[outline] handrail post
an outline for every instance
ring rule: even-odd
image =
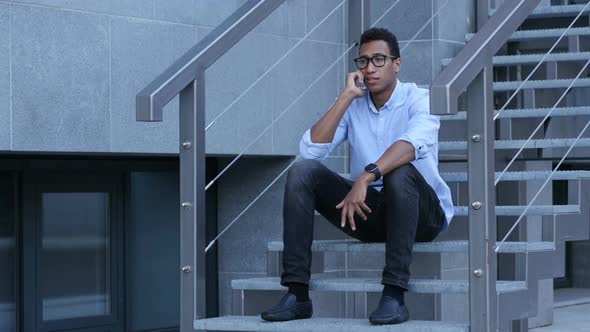
[[[476,5],[476,19],[477,31],[479,31],[485,24],[488,20],[491,7],[491,2],[494,0],[477,0]]]
[[[180,209],[180,313],[180,332],[193,332],[194,320],[204,318],[206,314],[206,293],[205,277],[206,273],[205,254],[206,239],[205,188],[206,183],[205,172],[205,101],[204,68],[199,68],[196,79],[181,91],[179,115],[180,121],[180,196],[181,200]]]
[[[497,325],[496,260],[496,255],[494,251],[496,239],[496,225],[495,206],[496,202],[494,180],[494,133],[493,110],[493,68],[491,60],[469,86],[467,90],[468,114],[467,118],[468,140],[468,157],[469,225],[469,287],[470,325],[471,331],[486,332],[495,332]]]

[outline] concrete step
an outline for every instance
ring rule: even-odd
[[[590,12],[590,6],[585,8],[584,4],[579,5],[563,5],[541,6],[537,7],[528,17],[533,19],[546,18],[555,18],[560,17],[577,16],[583,9],[585,13]],[[491,16],[495,13],[496,9],[491,9],[489,15]]]
[[[539,180],[545,180],[551,173],[551,171],[511,171],[505,173],[499,181],[516,181]],[[556,171],[553,175],[552,180],[567,180],[590,179],[590,171],[583,171],[575,170],[573,171]],[[441,172],[440,174],[443,180],[447,182],[467,182],[467,172]],[[346,178],[350,178],[349,174],[339,174]],[[496,180],[499,176],[501,172],[495,172]]]
[[[575,140],[574,138],[566,138],[564,139],[531,139],[527,144],[525,148],[529,149],[540,148],[569,148]],[[446,151],[467,150],[467,141],[445,141],[439,143],[439,151]],[[495,140],[495,149],[520,149],[527,140]],[[580,138],[574,147],[590,147],[590,138]]]
[[[560,37],[566,30],[566,28],[559,28],[557,29],[550,29],[528,30],[521,30],[515,31],[512,35],[508,40],[509,42],[520,41],[525,41],[539,39],[556,39]],[[578,28],[571,28],[565,33],[564,37],[573,36],[579,36],[590,35],[590,28],[584,27],[580,27]],[[471,33],[466,35],[466,40],[469,41],[475,34]]]
[[[385,243],[364,243],[357,240],[317,240],[312,242],[312,251],[317,252],[385,252]],[[430,253],[453,252],[467,252],[468,248],[468,240],[462,240],[460,241],[438,241],[423,243],[415,243],[413,252],[417,253]],[[500,248],[500,253],[521,253],[556,250],[553,242],[505,242]],[[278,252],[283,251],[284,246],[282,241],[274,241],[268,243],[267,250],[273,252]]]
[[[562,215],[560,214],[576,214],[580,213],[580,209],[579,205],[533,205],[527,210],[526,215],[531,216]],[[520,216],[527,206],[523,205],[514,205],[512,206],[496,206],[495,211],[497,216]],[[468,206],[454,206],[454,216],[468,216]],[[316,210],[315,215],[320,215]]]
[[[203,319],[194,321],[194,329],[198,331],[267,331],[274,332],[323,331],[360,332],[364,331],[379,332],[393,332],[397,331],[418,332],[469,332],[469,327],[467,323],[463,323],[439,321],[419,321],[411,320],[398,325],[371,325],[367,319],[322,318],[315,318],[283,322],[268,322],[264,321],[258,316],[227,316],[222,317]]]
[[[580,205],[533,205],[527,210],[526,215],[529,216],[546,216],[551,215],[572,214],[576,214],[580,213]],[[497,216],[520,216],[527,207],[524,205],[514,205],[512,206],[496,206],[495,211]],[[469,208],[466,206],[454,206],[454,216],[468,216],[468,212]],[[319,216],[319,214],[316,210],[314,215]]]
[[[544,117],[551,112],[550,117],[584,116],[586,115],[590,115],[590,106],[580,106],[578,107],[569,107],[551,108],[521,109],[506,109],[499,113],[498,118],[502,119],[511,118],[533,118]],[[467,119],[467,112],[462,111],[452,115],[440,116],[440,121],[461,121]],[[494,114],[498,114],[497,110]]]
[[[566,17],[569,16],[577,16],[583,9],[586,14],[590,11],[590,6],[584,8],[586,4],[581,4],[579,5],[566,5],[544,6],[540,6],[535,9],[529,16],[529,18],[535,18],[533,19],[544,18]]]
[[[538,64],[546,54],[524,54],[522,55],[515,55],[493,56],[493,64],[497,66],[515,65],[524,64]],[[553,53],[546,56],[543,62],[545,63],[550,62],[561,62],[584,61],[590,60],[590,52],[572,52],[568,53]],[[452,60],[452,58],[446,58],[442,60],[442,66],[447,66]]]
[[[580,78],[572,83],[573,78],[571,79],[540,80],[532,80],[526,81],[523,85],[521,81],[517,81],[495,82],[493,84],[494,92],[512,91],[516,90],[520,87],[521,90],[528,89],[549,89],[566,88],[570,87],[575,88],[590,87],[590,78]]]
[[[309,287],[310,291],[328,291],[351,292],[382,292],[383,288],[379,271],[379,276],[358,278],[345,278],[333,277],[329,274],[315,274],[311,276]],[[408,290],[415,293],[467,293],[469,289],[469,282],[466,280],[446,280],[424,279],[410,279],[409,283]],[[232,280],[231,285],[232,289],[236,290],[259,291],[277,291],[286,290],[288,289],[280,284],[280,277],[260,277],[255,278]],[[526,285],[525,281],[498,281],[496,288],[498,292],[508,292],[526,289]]]
[[[506,172],[499,181],[515,181],[538,180],[544,180],[548,178],[552,171],[518,171],[514,172]],[[590,171],[556,171],[553,175],[552,180],[574,180],[590,178]],[[441,177],[448,182],[463,182],[467,181],[467,172],[442,172]],[[497,179],[501,172],[496,172],[496,179]]]
[[[579,205],[533,205],[527,210],[526,215],[529,216],[542,216],[549,215],[572,214],[580,213],[580,209]],[[520,205],[516,206],[496,206],[496,216],[520,216],[524,211],[526,207],[525,205]],[[468,206],[455,206],[455,216],[468,216]]]

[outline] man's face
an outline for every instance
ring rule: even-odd
[[[368,61],[368,66],[361,70],[364,77],[364,82],[368,89],[373,94],[378,94],[386,91],[394,85],[397,79],[397,74],[400,68],[401,62],[399,58],[396,59],[392,58],[388,45],[384,40],[377,40],[364,43],[361,47],[359,57],[372,58],[379,55],[386,55],[385,64],[381,67],[377,67],[372,61]]]

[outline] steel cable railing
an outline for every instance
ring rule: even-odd
[[[590,4],[589,1],[581,10],[567,28],[561,35],[558,39],[552,46],[549,51],[545,54],[539,62],[527,77],[512,94],[508,100],[504,104],[500,110],[494,115],[493,119],[496,120],[501,113],[521,89],[522,87],[532,76],[544,61],[548,55],[552,52],[561,40],[572,27],[586,9]],[[496,179],[494,184],[497,185],[502,177],[512,165],[528,143],[544,123],[550,116],[556,107],[563,97],[563,94],[560,99],[548,113],[533,132],[516,154],[512,157],[510,161]],[[588,62],[584,67],[578,74],[574,80],[574,82],[578,79],[581,74],[588,65]],[[566,91],[567,92],[571,88],[571,84],[570,86]]]
[[[296,43],[280,58],[261,75],[233,101],[221,112],[206,126],[205,131],[206,131],[222,116],[230,109],[258,83],[289,55],[304,41],[322,24],[338,9],[348,0],[342,0],[333,10],[306,34]]]
[[[525,209],[514,224],[496,247],[494,252],[498,252],[503,244],[509,236],[516,228],[520,222],[524,217],[526,213],[535,201],[545,187],[552,179],[555,173],[569,154],[584,133],[590,125],[590,121],[588,121],[585,126],[581,131],[572,144],[568,149],[564,155],[560,160],[556,166],[542,185],[531,200],[527,205]]]
[[[325,70],[289,105],[252,141],[243,149],[240,152],[217,176],[206,185],[206,190],[214,184],[245,152],[250,147],[259,139],[292,107],[316,84],[345,56],[357,45],[353,44],[346,50]],[[209,243],[205,249],[206,253],[213,245],[226,231],[230,229],[233,225],[254,203],[260,199],[283,174],[302,156],[299,153],[292,162],[263,190]],[[438,9],[413,36],[400,51],[401,52],[425,29],[447,4],[451,0],[446,0]],[[398,4],[400,0],[397,0],[394,4],[387,9],[384,14],[373,23],[370,27],[374,27],[384,16]]]
[[[573,86],[590,64],[590,59],[589,59],[554,104],[547,114],[527,139],[522,146],[495,180],[495,185],[497,185],[502,177],[507,171],[537,132],[544,124],[558,105],[562,101]],[[523,211],[504,237],[500,243],[496,246],[495,251],[498,252],[505,241],[516,228],[524,217],[532,205],[545,187],[552,179],[555,173],[559,168],[565,159],[579,140],[590,124],[590,120],[569,148],[556,166]],[[534,72],[551,52],[567,32],[574,24],[590,4],[590,2],[588,2],[560,37],[554,44],[527,78],[527,79],[520,84],[519,90],[527,80],[531,77]],[[511,100],[510,98],[494,118],[496,119],[500,111],[502,111]],[[517,90],[512,94],[511,98],[519,91]]]
[[[545,121],[550,117],[552,113],[567,94],[570,90],[575,82],[579,79],[582,73],[583,73],[590,63],[590,60],[588,60],[581,70],[578,73],[567,88],[554,105],[548,112],[547,114],[527,139],[517,153],[512,157],[510,161],[496,179],[494,184],[497,185],[502,177],[508,170],[511,165],[515,162],[517,158],[537,132],[543,126]]]
[[[497,111],[493,118],[495,121],[522,88],[526,82],[528,82],[532,76],[543,63],[548,55],[552,53],[552,51],[556,48],[559,43],[582,15],[587,7],[590,5],[590,2],[588,2],[570,24],[548,51],[542,58],[539,62],[529,74],[526,78],[511,95],[501,108],[501,109]]]

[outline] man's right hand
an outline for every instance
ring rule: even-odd
[[[347,92],[356,99],[357,98],[364,97],[367,92],[366,88],[365,91],[357,86],[357,82],[362,83],[363,83],[364,79],[363,75],[362,75],[361,71],[356,71],[347,74],[347,79],[346,83],[345,92]]]

